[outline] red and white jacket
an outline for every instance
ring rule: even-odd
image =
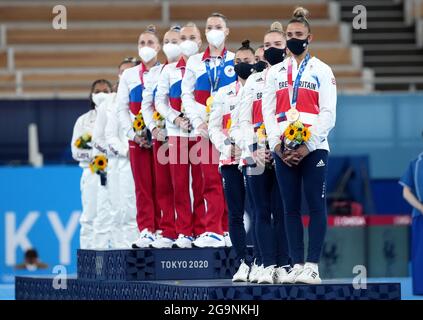
[[[159,81],[160,75],[165,65],[161,64],[157,64],[156,66],[152,67],[149,71],[145,76],[145,82],[144,89],[142,93],[142,114],[147,127],[151,132],[157,125],[153,119],[153,115],[156,110],[155,101],[158,83]]]
[[[174,121],[179,115],[185,111],[182,106],[181,91],[182,80],[185,74],[186,62],[182,57],[178,62],[167,64],[163,69],[160,75],[157,87],[156,98],[156,109],[166,120],[166,127],[168,136],[176,136],[187,137],[194,136],[193,131],[191,134],[182,130],[179,126],[175,125]]]
[[[237,119],[233,121],[233,129],[231,134],[236,144],[242,149],[242,158],[251,157],[250,146],[257,142],[256,132],[264,122],[263,120],[262,107],[262,99],[266,76],[268,71],[268,68],[262,72],[251,74],[247,80],[243,89],[243,95],[240,104]]]
[[[216,78],[218,69],[226,52],[226,55],[224,63],[223,72],[221,72],[217,90],[230,84],[236,81],[236,75],[234,69],[234,53],[224,49],[219,57],[210,57],[210,48],[207,48],[205,52],[194,55],[189,58],[187,62],[185,74],[182,83],[182,100],[187,116],[190,120],[195,130],[197,129],[200,124],[205,123],[207,118],[206,107],[206,102],[209,97],[217,92],[212,92],[209,76],[206,67],[206,61],[210,61],[211,74]]]
[[[153,99],[154,92],[144,94],[143,92],[150,82],[149,76],[157,79],[162,67],[159,64],[147,71],[144,64],[140,64],[140,65],[129,68],[124,71],[121,76],[117,93],[117,111],[120,125],[129,140],[133,140],[135,136],[135,132],[133,130],[133,121],[141,109],[144,102],[145,98],[148,104],[149,99]],[[147,125],[151,125],[152,115],[147,110],[146,114],[143,113],[144,120]]]
[[[331,68],[316,57],[311,57],[302,75],[298,92],[298,97],[296,107],[300,114],[300,121],[310,127],[311,137],[306,145],[310,152],[319,149],[329,150],[328,137],[330,130],[334,127],[336,119],[336,103],[337,99],[336,82]],[[292,59],[292,78],[294,83],[298,72],[298,66],[294,58],[290,57],[282,62],[271,67],[267,75],[263,95],[263,115],[270,148],[273,151],[276,145],[280,143],[283,133],[289,124],[286,118],[285,113],[291,108],[288,87],[287,73],[289,60]]]
[[[231,138],[230,134],[231,128],[231,113],[239,107],[243,88],[241,83],[237,81],[219,89],[219,90],[215,96],[211,109],[208,128],[209,136],[211,141],[220,153],[220,165],[228,165],[237,164],[240,163],[231,157]]]

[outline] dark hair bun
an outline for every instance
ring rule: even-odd
[[[155,25],[151,24],[147,26],[146,31],[149,32],[156,34],[156,30],[157,30]]]
[[[307,19],[309,16],[309,11],[306,9],[302,7],[298,7],[294,10],[293,15],[293,17],[296,18],[300,18]]]
[[[244,40],[242,43],[242,47],[248,49],[250,48],[250,40]]]

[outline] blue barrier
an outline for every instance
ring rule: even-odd
[[[423,94],[374,94],[370,95],[338,95],[337,112],[337,123],[329,139],[333,155],[368,155],[370,160],[370,174],[373,179],[397,178],[401,176],[411,160],[417,156],[423,149],[423,143],[421,134],[423,129],[422,123],[423,115]]]
[[[13,168],[6,167],[0,168],[0,238],[5,240],[0,247],[0,283],[13,283],[15,274],[43,274],[66,270],[67,274],[76,274],[76,251],[79,246],[79,219],[81,207],[79,184],[81,169],[76,166],[53,166],[36,169],[27,167]],[[13,266],[23,262],[24,251],[29,248],[37,249],[40,259],[50,267],[46,270],[32,272],[28,271],[15,271]],[[60,265],[66,269],[56,268]]]

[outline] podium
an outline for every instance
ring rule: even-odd
[[[230,248],[208,249],[151,249],[117,250],[77,250],[78,270],[76,278],[66,279],[66,289],[56,289],[53,285],[54,276],[48,277],[16,277],[15,286],[16,300],[159,300],[317,300],[398,300],[402,297],[400,283],[368,283],[366,289],[357,289],[349,282],[324,281],[321,285],[289,284],[264,285],[247,283],[232,283],[231,278],[238,266],[234,249]]]

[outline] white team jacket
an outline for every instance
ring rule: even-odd
[[[185,62],[182,57],[178,62],[172,63],[165,66],[161,72],[157,87],[156,100],[156,109],[166,120],[166,127],[168,136],[176,136],[187,137],[194,136],[194,132],[190,133],[184,131],[174,124],[174,120],[183,112],[182,108],[181,89],[182,81],[186,66]]]
[[[150,71],[145,76],[145,84],[144,89],[142,95],[142,114],[147,128],[151,131],[156,127],[156,123],[153,119],[153,115],[155,110],[155,99],[159,78],[164,66],[165,65],[159,64],[150,69]]]
[[[93,149],[80,149],[75,146],[75,141],[83,135],[88,133],[92,136],[97,114],[97,110],[93,109],[82,115],[78,118],[74,126],[72,138],[71,142],[71,146],[72,156],[74,160],[79,161],[79,166],[83,168],[87,168],[92,159],[93,155],[92,153]]]
[[[315,57],[311,57],[303,73],[300,83],[300,87],[298,91],[297,109],[300,113],[300,119],[305,125],[310,126],[311,138],[306,144],[310,152],[319,149],[324,149],[329,151],[328,136],[330,130],[334,127],[336,119],[336,103],[337,99],[336,82],[334,76],[330,67]],[[290,108],[287,74],[289,60],[292,59],[293,63],[292,77],[294,82],[298,72],[298,67],[294,58],[291,57],[278,64],[271,67],[267,75],[263,96],[263,115],[269,142],[270,149],[273,151],[276,145],[281,142],[281,137],[288,124],[285,114]]]
[[[210,61],[210,65],[211,73],[214,79],[217,78],[217,70],[218,70],[225,51],[226,51],[226,56],[224,64],[223,72],[221,72],[217,90],[228,85],[236,80],[236,75],[234,69],[234,53],[229,51],[224,50],[221,55],[222,57],[211,58],[209,48],[207,48],[205,52],[194,55],[189,58],[187,62],[185,75],[182,81],[182,103],[191,122],[195,130],[197,130],[198,126],[206,121],[207,116],[206,111],[206,102],[212,91],[208,73],[206,67],[206,61]]]
[[[92,143],[93,141],[93,156],[100,154],[104,154],[108,157],[110,152],[106,141],[105,134],[105,130],[107,122],[107,116],[106,109],[107,107],[106,102],[110,97],[110,93],[107,98],[101,105],[97,106],[97,115],[95,123],[93,130]]]
[[[208,128],[210,139],[216,148],[220,153],[220,165],[225,165],[238,164],[238,162],[231,158],[231,138],[230,134],[231,128],[231,113],[239,107],[243,89],[241,82],[234,82],[224,87],[220,88],[215,97],[211,109]]]
[[[128,139],[125,134],[120,125],[118,117],[117,108],[117,97],[116,93],[112,93],[109,98],[106,102],[106,109],[107,123],[105,129],[105,137],[106,143],[112,155],[127,158],[129,147]]]
[[[148,71],[146,70],[144,65],[142,64],[126,69],[122,74],[119,83],[117,95],[117,109],[119,122],[122,129],[129,140],[133,140],[135,136],[132,123],[135,117],[142,108],[145,86],[151,80],[149,79],[150,73],[153,78],[157,76],[161,69],[158,65],[152,68]],[[153,92],[150,94],[146,94],[147,104],[149,99],[152,99]],[[150,123],[152,119],[152,113],[150,114],[148,110],[143,116],[147,117],[151,116]],[[146,123],[147,125],[147,119],[144,119]]]
[[[233,118],[233,126],[231,131],[231,135],[235,142],[242,150],[242,158],[245,159],[252,156],[250,148],[253,144],[257,142],[256,132],[263,123],[262,106],[262,97],[268,69],[267,69],[262,72],[251,74],[247,80],[243,89],[243,93],[237,113]]]

